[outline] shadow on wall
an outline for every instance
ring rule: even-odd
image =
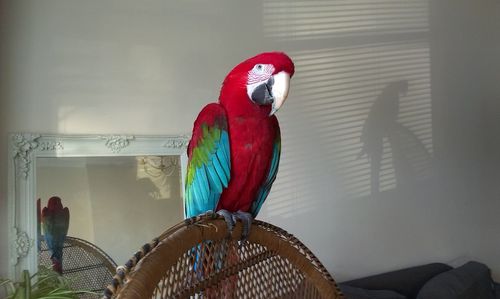
[[[403,41],[384,44],[370,44],[323,49],[298,51],[293,53],[297,71],[292,86],[291,99],[287,102],[286,113],[280,114],[284,149],[277,182],[273,188],[273,213],[298,214],[302,205],[307,209],[323,206],[332,199],[332,193],[338,198],[359,198],[396,188],[398,185],[432,177],[432,111],[430,77],[430,63],[428,43],[420,40],[408,42]],[[305,196],[310,199],[306,203],[300,200]],[[297,203],[290,203],[290,197]]]
[[[276,42],[278,48],[284,48],[295,61],[296,71],[287,107],[279,116],[282,127],[283,152],[279,173],[268,204],[269,215],[288,217],[328,207],[335,199],[357,199],[402,187],[408,187],[432,176],[433,135],[432,128],[431,67],[429,44],[429,2],[413,0],[402,3],[396,0],[372,1],[301,1],[263,0],[263,28],[265,37]]]
[[[369,158],[370,163],[371,183],[371,195],[377,194],[380,190],[380,183],[382,168],[382,161],[384,150],[384,142],[388,142],[392,158],[395,174],[396,186],[413,182],[420,178],[424,178],[429,175],[431,167],[431,157],[425,146],[413,132],[403,124],[398,121],[399,109],[399,96],[408,92],[408,80],[402,80],[389,83],[375,100],[364,123],[360,139],[363,145],[361,150],[357,157],[358,160],[365,155]]]

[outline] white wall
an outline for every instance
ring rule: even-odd
[[[485,144],[486,149],[484,158],[486,191],[484,195],[484,202],[482,214],[482,226],[478,229],[477,233],[481,235],[482,239],[478,246],[478,255],[487,263],[497,269],[496,273],[497,279],[500,275],[500,249],[500,210],[500,171],[498,165],[500,165],[500,95],[499,91],[500,85],[500,61],[497,57],[500,52],[500,37],[497,31],[489,34],[487,42],[477,47],[483,47],[487,57],[486,62],[489,65],[485,69],[491,72],[490,76],[484,78],[485,85],[490,87],[488,91],[490,95],[485,103],[484,109],[486,137]],[[500,28],[500,3],[497,2],[496,7],[490,9],[496,14],[491,13],[488,21],[491,28]]]
[[[435,62],[432,74],[437,80],[433,87],[434,118],[446,120],[434,131],[440,136],[435,140],[440,142],[441,154],[439,158],[446,194],[456,199],[460,209],[456,215],[458,224],[466,225],[462,238],[465,243],[463,247],[467,252],[466,256],[472,257],[489,265],[493,270],[494,278],[500,280],[500,262],[498,255],[500,244],[498,237],[499,226],[498,217],[500,199],[496,191],[498,184],[498,156],[500,113],[499,60],[499,21],[500,3],[496,1],[481,1],[480,5],[469,1],[435,3],[436,10],[443,12],[434,18],[433,58]],[[452,4],[456,9],[444,9]]]
[[[462,257],[488,262],[499,280],[497,217],[499,192],[491,173],[500,178],[490,161],[500,161],[495,146],[499,149],[498,131],[499,91],[494,82],[499,79],[498,4],[493,0],[467,1],[373,1],[371,5],[358,1],[327,1],[314,3],[271,0],[249,1],[136,1],[43,1],[12,0],[1,2],[7,15],[4,42],[7,51],[0,57],[8,71],[0,82],[3,121],[2,144],[8,140],[4,132],[27,131],[68,134],[81,133],[179,134],[189,132],[195,116],[205,103],[215,100],[225,73],[242,59],[265,50],[286,50],[297,63],[289,101],[278,114],[283,131],[283,152],[279,175],[269,199],[259,217],[283,227],[297,236],[316,253],[338,281],[378,272],[433,261],[449,262]],[[6,273],[5,188],[6,145],[0,151],[2,209],[0,273]],[[408,91],[400,94],[388,84],[406,79]],[[374,161],[381,159],[380,170],[364,155],[357,156],[364,145]],[[377,154],[380,143],[384,150]]]

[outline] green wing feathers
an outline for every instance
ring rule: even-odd
[[[195,122],[193,133],[188,149],[189,158],[188,162],[185,192],[185,217],[192,217],[216,208],[219,199],[223,189],[227,187],[230,179],[230,148],[225,111],[217,104],[210,104],[205,107],[200,114]]]

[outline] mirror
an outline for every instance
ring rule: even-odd
[[[187,160],[185,153],[189,136],[62,136],[31,134],[12,134],[10,137],[9,182],[10,267],[10,276],[18,278],[24,268],[34,272],[38,269],[39,259],[47,251],[44,235],[44,229],[40,227],[40,211],[47,206],[50,198],[59,198],[63,206],[69,208],[69,218],[68,237],[84,240],[100,249],[119,265],[125,263],[142,245],[158,235],[166,229],[183,219],[183,181]],[[37,199],[39,199],[39,209],[37,212]]]

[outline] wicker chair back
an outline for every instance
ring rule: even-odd
[[[344,298],[330,274],[309,249],[296,238],[282,229],[262,221],[255,220],[247,242],[243,244],[239,241],[241,234],[241,223],[237,224],[231,238],[227,235],[226,225],[223,220],[204,215],[188,219],[173,227],[151,242],[145,245],[123,266],[118,267],[117,273],[105,293],[104,298],[140,299],[145,298]]]

